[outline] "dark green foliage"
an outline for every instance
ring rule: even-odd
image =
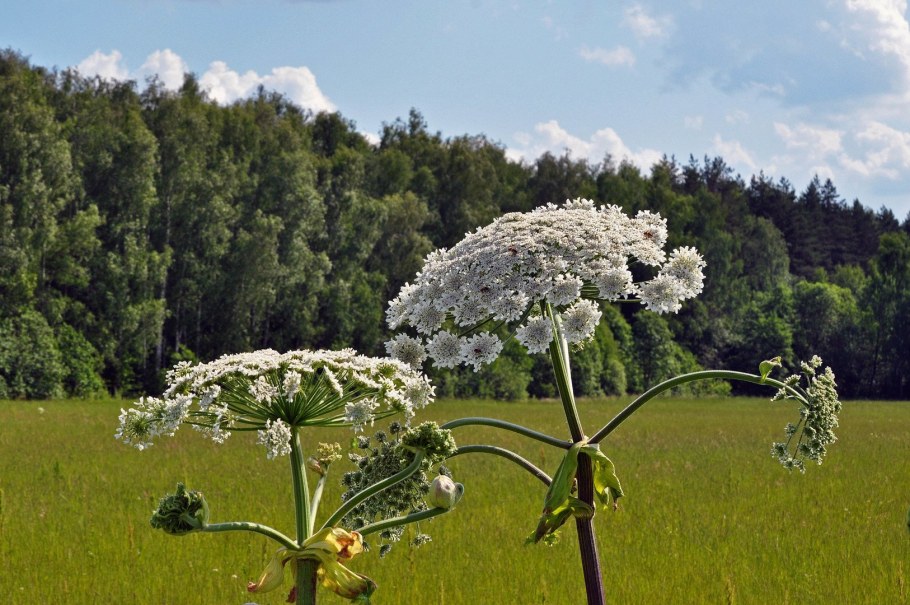
[[[113,392],[158,390],[165,370],[175,358],[209,359],[241,350],[354,347],[367,354],[384,354],[386,304],[419,270],[426,254],[503,214],[579,196],[622,206],[626,212],[657,211],[669,221],[669,247],[695,245],[707,260],[705,291],[674,316],[654,317],[635,304],[605,306],[603,323],[592,340],[573,354],[573,385],[578,395],[638,393],[671,374],[708,366],[752,370],[762,360],[780,354],[788,365],[816,353],[833,366],[844,392],[852,396],[910,397],[910,216],[902,224],[887,208],[874,213],[856,200],[847,205],[830,180],[813,179],[800,193],[785,178],[775,182],[760,173],[746,183],[720,158],[660,159],[648,173],[625,161],[595,163],[547,153],[527,164],[508,160],[504,148],[481,135],[447,138],[431,131],[417,110],[384,126],[378,146],[371,146],[353,123],[337,113],[315,115],[266,90],[226,108],[211,101],[191,74],[177,92],[154,81],[140,93],[134,84],[83,78],[74,72],[50,73],[7,49],[0,58],[0,397],[91,396],[103,389]],[[495,363],[476,373],[469,369],[431,371],[439,395],[512,399],[556,396],[550,363],[543,355],[528,356],[513,340]],[[639,278],[650,277],[648,268],[636,267]]]
[[[39,399],[58,397],[63,395],[63,382],[66,372],[53,331],[41,314],[28,308],[19,316],[0,320],[0,388],[6,391],[4,397]]]

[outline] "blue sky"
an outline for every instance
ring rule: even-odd
[[[448,136],[483,133],[504,146],[512,157],[530,160],[547,150],[600,161],[606,154],[631,160],[645,170],[664,153],[680,159],[719,155],[746,179],[758,172],[788,179],[801,191],[814,174],[832,179],[845,200],[857,198],[875,210],[886,205],[902,220],[910,211],[910,30],[906,0],[768,0],[748,3],[717,0],[647,1],[403,0],[0,0],[0,44],[22,51],[34,64],[62,68],[76,66],[85,73],[141,81],[156,72],[167,85],[177,86],[184,70],[196,73],[213,98],[225,103],[247,95],[260,84],[281,91],[306,108],[338,110],[367,135],[376,135],[383,125],[417,107],[433,130]]]

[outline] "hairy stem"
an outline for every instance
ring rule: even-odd
[[[505,458],[517,464],[529,472],[538,479],[548,486],[551,484],[552,480],[547,474],[532,463],[519,455],[509,450],[491,445],[465,445],[457,448],[450,458],[463,454],[474,453],[483,453],[495,455]]]
[[[472,425],[479,425],[495,427],[511,431],[531,438],[544,443],[565,449],[569,449],[573,443],[559,439],[519,425],[496,419],[479,417],[467,417],[447,422],[439,427],[445,429],[452,429],[463,426]]]
[[[663,382],[653,387],[640,395],[629,404],[590,438],[589,443],[598,443],[607,436],[640,407],[660,394],[683,384],[700,380],[718,379],[735,380],[774,387],[785,390],[800,401],[805,401],[804,396],[797,390],[777,380],[743,372],[719,370],[707,370],[681,375]]]

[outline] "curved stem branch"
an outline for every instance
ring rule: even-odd
[[[551,484],[552,480],[547,474],[532,463],[519,455],[507,449],[489,445],[467,445],[458,447],[454,454],[450,458],[463,454],[474,453],[483,453],[495,455],[505,458],[517,464],[529,472],[547,486]]]
[[[653,387],[640,395],[629,404],[590,438],[589,443],[597,443],[608,435],[640,407],[660,394],[683,384],[700,380],[717,379],[734,380],[775,387],[783,389],[801,401],[805,401],[803,395],[793,388],[777,380],[743,372],[719,370],[707,370],[681,375],[663,382]]]
[[[406,479],[416,472],[420,467],[425,457],[425,452],[422,450],[418,450],[413,461],[403,470],[383,480],[371,485],[353,496],[340,507],[328,518],[321,528],[333,527],[336,524],[349,512],[366,499]]]
[[[313,493],[310,505],[310,514],[308,528],[308,535],[312,535],[314,532],[315,519],[317,515],[327,477],[327,470],[319,479],[313,492]]]
[[[204,532],[214,533],[232,531],[248,531],[264,535],[278,542],[283,546],[289,549],[297,549],[298,545],[290,538],[278,531],[270,527],[256,523],[246,522],[223,522],[225,523],[207,524],[200,530]]]
[[[449,512],[451,509],[436,507],[434,508],[409,514],[404,516],[397,517],[366,525],[357,531],[363,536],[382,531],[386,529],[420,521],[427,519]]]
[[[461,426],[472,425],[477,425],[490,426],[507,430],[520,434],[553,446],[559,447],[566,450],[570,448],[572,443],[528,428],[523,426],[496,419],[480,417],[468,417],[447,422],[439,427],[445,429],[453,429]]]

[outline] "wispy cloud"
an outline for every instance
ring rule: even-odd
[[[590,49],[586,47],[582,48],[579,53],[582,58],[589,62],[597,62],[609,66],[621,66],[632,67],[635,63],[635,55],[630,49],[624,46],[619,46],[610,50],[599,48]]]
[[[635,36],[641,39],[660,37],[667,35],[668,31],[672,24],[672,20],[669,16],[653,17],[647,13],[646,9],[639,4],[635,4],[625,10],[622,25],[631,30]]]

